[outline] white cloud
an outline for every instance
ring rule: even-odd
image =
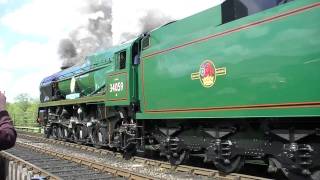
[[[0,4],[5,4],[9,2],[9,0],[0,0]]]
[[[22,40],[5,52],[1,51],[1,49],[4,45],[0,39],[0,78],[1,82],[0,86],[0,90],[5,90],[8,101],[13,101],[16,96],[21,93],[27,93],[35,98],[39,97],[39,86],[40,82],[43,78],[60,70],[61,61],[59,59],[57,52],[58,43],[60,39],[73,29],[82,24],[87,20],[81,12],[82,8],[86,6],[85,1],[71,0],[66,1],[62,0],[57,0],[53,1],[49,0],[34,0],[29,3],[7,14],[0,19],[0,23],[8,27],[15,32],[26,35],[41,36],[48,40],[47,42],[43,43]]]
[[[56,65],[56,62],[58,62],[58,57],[56,52],[56,48],[57,48],[55,44],[45,43],[40,43],[27,41],[23,41],[18,43],[14,46],[6,53],[5,60],[0,60],[1,61],[5,61],[0,64],[4,65],[3,69],[12,70],[21,69],[23,69],[28,70],[26,69],[40,68],[42,67]]]
[[[154,1],[146,0],[131,1],[123,0],[114,0],[113,3],[113,23],[114,43],[118,43],[120,39],[120,35],[125,32],[135,32],[135,33],[139,31],[139,19],[146,15],[147,10],[156,10],[173,19],[178,20],[214,6],[222,2],[224,0],[203,0],[199,1],[195,0],[158,0]]]
[[[84,13],[88,4],[89,0],[54,0],[56,1],[48,0],[34,0],[28,4],[4,16],[0,21],[5,25],[17,32],[23,34],[41,36],[52,38],[58,38],[62,36],[66,36],[67,33],[81,25],[86,24],[88,18],[100,16],[99,12],[94,14],[88,14]],[[134,32],[139,30],[138,24],[138,20],[145,15],[146,11],[152,9],[158,10],[164,14],[164,15],[172,17],[174,19],[180,19],[200,11],[211,7],[221,2],[223,0],[203,0],[200,2],[196,0],[155,0],[157,1],[143,0],[132,1],[124,0],[113,0],[113,8],[112,12],[113,18],[113,26],[114,42],[118,42],[120,35],[124,32]]]
[[[0,90],[1,92],[6,91],[6,94],[8,94],[8,90],[10,89],[11,84],[13,80],[13,73],[9,71],[0,70],[0,79],[1,83],[0,86]]]
[[[4,43],[0,38],[0,54],[1,52],[4,47]]]
[[[41,80],[45,77],[49,75],[58,71],[61,63],[58,59],[56,52],[56,48],[55,44],[45,43],[39,43],[24,41],[17,44],[13,47],[6,53],[0,52],[0,80],[1,84],[0,86],[0,90],[6,91],[6,95],[9,101],[13,101],[15,97],[19,94],[23,93],[27,93],[36,99],[39,95],[39,91],[38,88]]]
[[[12,84],[8,92],[8,99],[9,101],[13,101],[16,96],[22,93],[26,93],[30,95],[32,97],[38,99],[39,97],[39,87],[41,80],[45,77],[49,75],[45,70],[39,70],[41,71],[37,71],[28,73],[27,72],[24,76],[14,79]]]
[[[78,26],[80,24],[84,23],[86,20],[81,13],[81,8],[86,7],[84,1],[74,0],[67,0],[69,1],[61,0],[34,0],[29,3],[14,11],[5,15],[1,20],[2,24],[6,25],[16,32],[23,34],[40,36],[49,37],[58,37],[62,35],[61,33],[67,32]]]

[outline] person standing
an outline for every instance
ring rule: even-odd
[[[15,130],[12,124],[10,117],[8,113],[5,109],[6,103],[6,98],[4,94],[0,91],[0,151],[3,150],[13,147],[16,141],[16,137],[17,135]],[[6,179],[7,171],[6,173],[7,170],[6,165],[7,167],[6,160],[2,157],[0,157],[0,180],[5,179]]]
[[[14,146],[16,139],[17,134],[13,126],[9,115],[5,108],[6,102],[6,98],[4,94],[0,91],[0,150],[3,150],[8,149]]]

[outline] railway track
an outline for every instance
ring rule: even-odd
[[[77,161],[69,156],[58,154],[50,152],[44,152],[43,149],[36,148],[32,146],[26,145],[22,143],[18,143],[15,147],[11,149],[1,153],[4,157],[19,164],[20,166],[25,168],[29,171],[32,171],[32,178],[38,177],[38,179],[61,180],[59,179],[72,180],[76,179],[79,180],[89,180],[93,179],[97,180],[114,179],[125,179],[120,177],[116,177],[109,172],[99,171],[89,166],[82,161]],[[8,173],[10,179],[19,179],[19,173],[14,173],[12,169],[12,171]]]
[[[18,144],[27,147],[39,148],[43,152],[49,152],[56,155],[61,158],[68,159],[71,159],[64,154],[73,154],[73,158],[77,163],[82,161],[82,165],[86,165],[100,172],[108,172],[111,174],[129,179],[208,179],[231,180],[268,180],[265,178],[234,173],[230,174],[224,174],[212,169],[207,169],[184,165],[173,166],[166,162],[145,158],[135,156],[128,161],[123,158],[122,154],[104,149],[98,149],[93,147],[66,142],[41,137],[41,135],[32,133],[27,133],[20,131],[18,133]]]

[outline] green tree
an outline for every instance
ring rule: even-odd
[[[25,94],[20,94],[15,98],[13,103],[8,103],[7,105],[7,109],[9,112],[12,118],[15,125],[20,126],[36,126],[37,111],[39,102],[34,99],[32,99],[29,95],[24,93]]]
[[[16,104],[22,111],[26,112],[30,105],[30,102],[32,98],[27,94],[25,93],[21,94],[20,93],[17,97],[16,96],[14,100]]]

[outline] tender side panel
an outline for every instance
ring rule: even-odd
[[[151,46],[156,46],[151,50],[144,52],[140,71],[141,97],[141,104],[143,113],[139,114],[137,118],[162,118],[179,117],[183,118],[202,117],[225,117],[288,116],[320,116],[320,110],[320,49],[320,21],[314,21],[320,18],[320,3],[316,1],[308,1],[295,1],[213,28],[207,28],[202,31],[188,34],[193,40],[171,46],[161,42],[163,34],[157,31],[151,34]],[[202,20],[209,24],[214,17],[207,14]],[[175,34],[173,24],[171,33],[182,40],[186,35]],[[204,74],[213,79],[200,78],[201,69],[205,69]],[[192,28],[192,21],[189,21],[184,28]],[[209,61],[212,68],[201,68]],[[198,38],[200,32],[203,38]]]

